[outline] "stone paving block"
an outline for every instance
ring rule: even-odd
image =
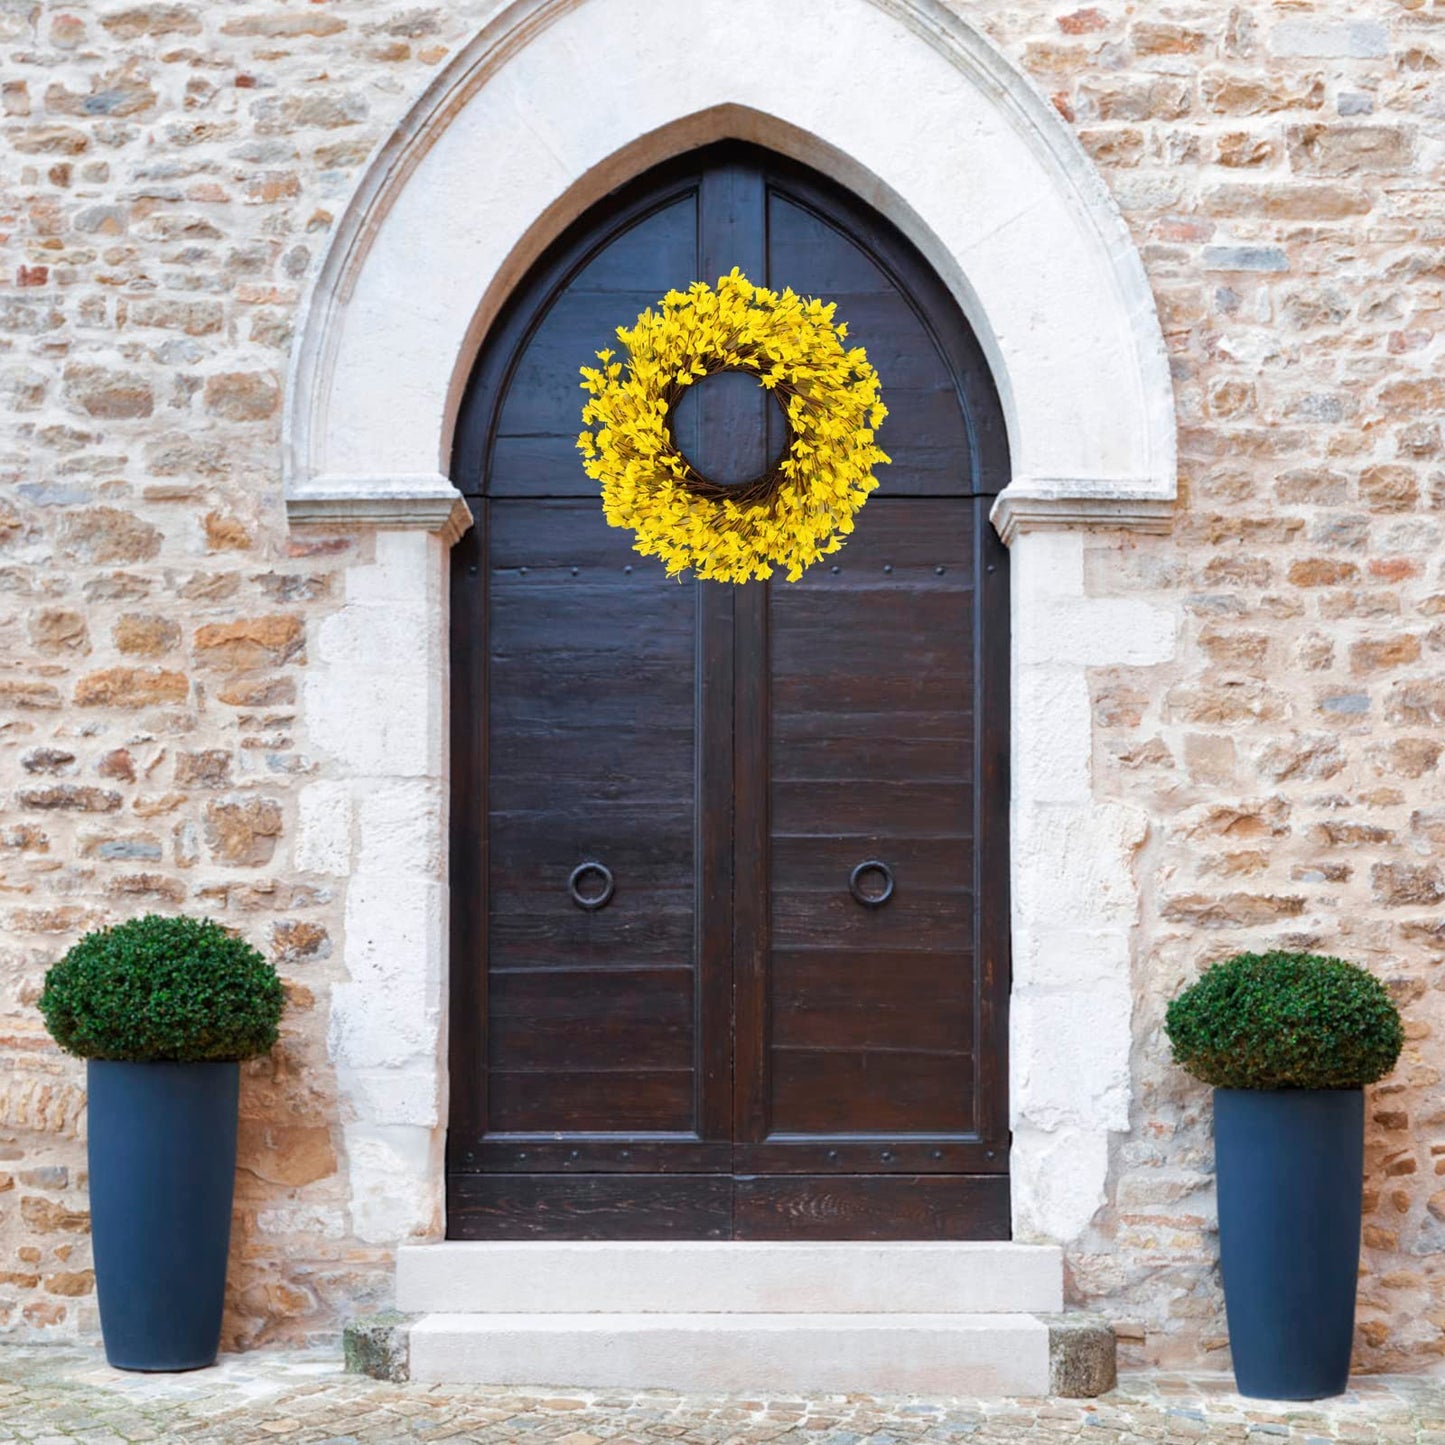
[[[1227,1377],[1124,1375],[1113,1390],[1093,1399],[994,1400],[879,1398],[858,1394],[782,1399],[600,1391],[542,1392],[494,1388],[428,1387],[346,1373],[338,1356],[274,1352],[224,1357],[216,1368],[180,1376],[134,1376],[107,1369],[91,1351],[63,1348],[0,1348],[0,1445],[116,1445],[147,1441],[163,1445],[258,1445],[271,1440],[301,1445],[461,1445],[515,1445],[522,1441],[562,1445],[769,1445],[773,1442],[814,1441],[829,1445],[1004,1445],[1103,1445],[1107,1442],[1280,1441],[1293,1445],[1375,1445],[1395,1440],[1445,1445],[1445,1432],[1435,1428],[1445,1408],[1445,1381],[1429,1377],[1374,1377],[1339,1400],[1295,1406],[1240,1400]]]

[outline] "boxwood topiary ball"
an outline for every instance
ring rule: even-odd
[[[282,985],[273,967],[256,949],[210,920],[150,915],[86,935],[47,974],[39,1005],[50,1033],[65,1051],[87,1058],[139,1062],[240,1061],[266,1053],[276,1043],[283,1002]]]
[[[1405,1037],[1398,1010],[1381,983],[1365,969],[1344,960],[1301,953],[1243,954],[1213,965],[1168,1005],[1165,1027],[1176,1063],[1207,1084],[1228,1089],[1344,1089],[1361,1087],[1384,1076],[1396,1065]]]

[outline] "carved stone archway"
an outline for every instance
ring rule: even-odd
[[[344,1097],[355,1232],[380,1244],[441,1235],[446,1098],[446,549],[468,524],[467,508],[445,474],[456,402],[479,344],[510,288],[560,230],[613,187],[659,161],[714,139],[749,139],[803,161],[857,192],[913,239],[954,292],[987,353],[1006,411],[1015,474],[993,517],[1013,551],[1013,994],[1010,1044],[1015,1238],[1067,1242],[1082,1231],[1103,1198],[1110,1133],[1128,1128],[1131,932],[1140,906],[1129,863],[1138,827],[1126,811],[1092,796],[1088,667],[1162,661],[1173,648],[1172,623],[1144,604],[1084,598],[1082,529],[1167,527],[1175,492],[1175,416],[1165,348],[1143,266],[1104,184],[1054,109],[986,38],[937,0],[514,0],[445,68],[374,157],[341,219],[302,316],[286,395],[286,503],[292,523],[364,528],[376,541],[350,573],[344,605],[322,626],[305,698],[310,739],[329,775],[304,791],[298,862],[346,881],[345,982],[333,991],[331,1045]],[[843,102],[836,77],[858,76]]]

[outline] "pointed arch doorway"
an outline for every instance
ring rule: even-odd
[[[1010,475],[1003,412],[981,349],[952,297],[915,249],[886,220],[833,182],[759,147],[725,142],[671,161],[597,203],[531,268],[492,327],[460,407],[451,475],[476,520],[452,554],[452,978],[447,1220],[450,1238],[1008,1238],[1007,1012],[1008,995],[1007,556],[987,517]],[[893,458],[846,548],[795,584],[677,584],[609,527],[574,451],[581,397],[576,368],[664,291],[740,266],[754,280],[832,299],[879,369],[891,414],[880,439]],[[677,410],[678,442],[708,476],[742,481],[762,472],[786,443],[785,420],[758,386],[731,376],[700,385]]]

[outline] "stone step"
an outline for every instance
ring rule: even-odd
[[[410,1375],[420,1382],[741,1393],[850,1393],[990,1396],[1047,1394],[1050,1382],[1050,1335],[1047,1323],[1028,1315],[904,1314],[719,1314],[681,1313],[461,1314],[441,1313],[415,1320],[410,1332]]]
[[[397,1308],[410,1313],[621,1314],[945,1314],[978,1315],[1057,1312],[1062,1309],[1062,1257],[1058,1247],[1007,1243],[662,1241],[632,1242],[449,1242],[403,1247],[398,1253]]]

